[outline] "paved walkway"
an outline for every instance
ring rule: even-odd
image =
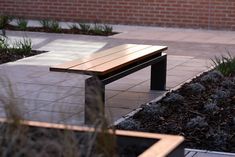
[[[193,30],[146,27],[114,26],[115,30],[121,33],[111,37],[90,36],[38,33],[26,32],[28,33],[9,31],[7,33],[11,40],[17,39],[26,36],[32,39],[34,49],[48,51],[47,53],[20,60],[12,63],[4,64],[0,66],[1,84],[0,94],[8,101],[14,100],[25,119],[70,124],[83,124],[84,108],[84,80],[88,77],[83,75],[53,72],[49,72],[49,66],[59,64],[85,56],[98,51],[122,44],[130,43],[141,44],[167,45],[169,48],[168,53],[167,76],[167,90],[171,89],[200,73],[204,71],[210,67],[209,59],[215,56],[226,52],[226,49],[234,54],[235,32],[215,31]],[[106,113],[113,122],[140,106],[142,104],[151,101],[166,91],[149,91],[150,68],[146,68],[114,82],[106,86]],[[15,95],[9,99],[9,85],[8,87],[9,80]],[[223,40],[215,40],[219,35]],[[4,112],[0,112],[0,116],[5,116]]]

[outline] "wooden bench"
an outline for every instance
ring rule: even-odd
[[[94,123],[98,116],[104,116],[105,92],[105,85],[139,70],[151,65],[151,77],[150,90],[164,90],[166,82],[166,70],[167,56],[163,51],[168,48],[165,46],[144,45],[130,44],[125,44],[87,56],[87,57],[68,62],[63,64],[50,67],[50,71],[65,72],[78,73],[83,74],[90,75],[93,76],[85,80],[85,123],[88,124]]]

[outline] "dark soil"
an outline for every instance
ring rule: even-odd
[[[0,49],[0,64],[5,64],[3,63],[11,62],[24,58],[36,55],[43,53],[47,52],[46,51],[42,51],[32,50],[29,54],[17,53],[17,52],[13,50],[11,51],[7,51],[7,52],[4,50]]]
[[[119,124],[116,128],[121,129],[142,131],[168,134],[181,135],[185,137],[185,143],[187,148],[203,149],[208,150],[231,152],[235,153],[235,79],[235,75],[227,77],[225,77],[220,73],[216,71],[209,71],[194,79],[189,83],[184,84],[180,89],[170,92],[158,102],[150,103],[142,106],[142,110],[137,113],[132,117]]]
[[[75,29],[62,29],[62,28],[58,31],[56,31],[56,32],[50,29],[41,27],[27,27],[25,31],[38,32],[55,33],[73,34],[77,34],[90,35],[107,36],[109,36],[113,35],[118,34],[117,32],[113,32],[109,33],[103,32],[103,33],[101,32],[97,33],[91,30],[92,31],[87,32],[81,31],[83,30]],[[7,25],[5,29],[10,30],[19,31],[23,31],[20,29],[16,26],[11,25]]]

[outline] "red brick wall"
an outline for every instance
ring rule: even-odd
[[[158,26],[183,27],[197,28],[224,29],[235,30],[235,0],[0,0],[0,14],[6,14],[18,16],[23,16],[27,18],[34,19],[50,18],[65,21],[76,21],[97,22],[119,24],[155,25]]]

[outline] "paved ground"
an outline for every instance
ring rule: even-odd
[[[165,45],[169,47],[168,53],[167,76],[167,90],[171,89],[198,74],[206,70],[210,66],[209,59],[227,51],[234,54],[235,42],[235,32],[195,30],[163,28],[145,27],[115,26],[115,31],[124,32],[111,37],[55,34],[39,33],[26,33],[10,31],[6,34],[13,40],[25,36],[32,38],[34,49],[48,51],[47,53],[20,60],[16,62],[0,65],[1,85],[0,93],[6,102],[14,100],[25,119],[51,122],[71,124],[83,124],[84,108],[84,81],[88,76],[76,74],[70,74],[54,72],[49,72],[49,66],[58,64],[85,56],[98,51],[122,44],[130,43],[143,44]],[[106,113],[111,121],[115,121],[138,107],[142,104],[151,101],[166,91],[149,91],[150,68],[146,68],[110,84],[106,86]],[[14,95],[9,96],[9,81],[14,92]],[[5,116],[4,112],[0,112],[0,116]]]

